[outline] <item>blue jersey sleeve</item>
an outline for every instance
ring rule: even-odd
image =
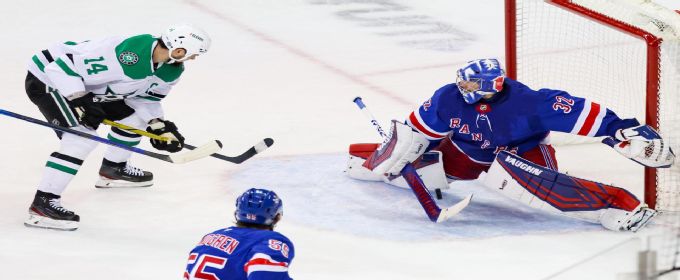
[[[288,273],[288,269],[294,257],[294,248],[292,242],[282,236],[274,236],[260,242],[253,247],[250,253],[250,257],[244,266],[244,269],[247,275],[247,280],[287,280],[291,279]]]
[[[547,89],[541,89],[533,100],[536,111],[530,122],[535,128],[547,131],[556,131],[592,137],[607,136],[613,136],[618,129],[639,125],[638,121],[634,119],[621,119],[611,110],[602,105],[584,98],[573,96],[564,91]]]
[[[424,135],[431,143],[431,147],[442,139],[444,139],[451,130],[449,122],[451,116],[447,116],[452,112],[452,101],[454,100],[451,95],[457,85],[453,84],[449,84],[437,90],[431,98],[426,101],[417,109],[412,112],[405,122],[416,131]]]

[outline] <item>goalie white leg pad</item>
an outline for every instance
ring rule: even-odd
[[[384,176],[373,172],[367,168],[363,166],[365,159],[355,156],[350,155],[347,166],[346,167],[345,172],[349,177],[360,180],[369,181],[382,181]]]
[[[632,211],[626,211],[611,207],[612,204],[639,203],[636,198],[624,190],[603,184],[573,177],[553,171],[506,152],[500,152],[482,181],[484,185],[512,199],[520,202],[530,207],[564,215],[596,223],[601,223],[605,228],[618,231],[623,230],[635,231],[644,226],[657,213],[653,210],[640,205]]]
[[[56,220],[44,216],[32,213],[29,213],[29,217],[24,223],[25,226],[30,227],[42,228],[59,230],[70,231],[78,230],[79,222],[77,221]]]
[[[449,183],[444,170],[442,159],[442,153],[439,151],[432,151],[424,154],[420,160],[421,161],[414,164],[417,173],[429,191],[434,191],[437,189],[450,189]],[[403,188],[410,189],[410,188],[403,176],[382,176],[383,181],[391,185]]]
[[[562,214],[597,223],[599,220],[600,213],[596,211],[589,211],[584,213],[574,212],[564,212],[548,203],[535,195],[522,186],[496,161],[495,161],[482,179],[482,184],[487,187],[507,197],[519,202],[532,208],[558,214]]]
[[[416,172],[430,191],[437,189],[449,189],[448,179],[445,174],[442,161],[442,153],[439,151],[432,151],[424,154],[420,161],[415,165]],[[386,176],[377,174],[363,166],[365,159],[355,156],[350,156],[345,172],[349,177],[360,180],[369,181],[383,181],[391,185],[407,189],[411,189],[403,177],[404,176]]]

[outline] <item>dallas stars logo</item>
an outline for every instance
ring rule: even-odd
[[[137,63],[139,59],[138,55],[132,52],[126,51],[122,52],[121,52],[118,58],[121,63],[127,65],[133,65]]]

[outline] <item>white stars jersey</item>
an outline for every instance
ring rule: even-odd
[[[163,117],[163,112],[159,102],[163,99],[177,82],[184,69],[183,64],[163,64],[155,65],[152,61],[152,53],[157,43],[157,38],[150,35],[145,34],[131,37],[109,37],[101,39],[76,43],[70,41],[53,45],[48,48],[37,53],[32,57],[28,67],[29,71],[50,88],[55,89],[57,98],[68,98],[79,92],[90,92],[94,94],[98,102],[106,102],[123,100],[138,113],[141,118],[148,122],[150,119]]]

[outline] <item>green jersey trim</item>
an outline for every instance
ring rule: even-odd
[[[119,139],[115,137],[108,133],[107,138],[110,140],[117,143],[129,146],[134,146],[138,145],[141,141],[142,140],[136,141],[126,141]]]
[[[72,175],[76,175],[76,174],[78,170],[56,163],[49,161],[46,163],[46,167],[49,167]]]
[[[70,76],[78,77],[82,78],[81,76],[71,69],[68,66],[61,58],[58,58],[55,62],[64,72]]]
[[[149,96],[137,96],[137,97],[151,101],[161,101],[161,99],[159,98],[157,98]]]
[[[180,77],[184,70],[184,63],[175,63],[171,64],[164,64],[155,71],[153,74],[165,82],[170,83],[177,80]]]
[[[148,34],[144,34],[128,38],[115,47],[115,51],[118,62],[125,75],[132,79],[143,79],[152,75],[152,49],[153,43],[158,39]]]
[[[58,93],[58,91],[50,91],[49,93],[51,94],[61,109],[67,121],[70,126],[75,126],[78,124],[75,117],[71,111],[69,107],[61,94]]]
[[[45,68],[44,64],[41,62],[37,56],[38,55],[34,55],[32,58],[33,61],[37,66],[41,72],[44,72],[44,68]]]

